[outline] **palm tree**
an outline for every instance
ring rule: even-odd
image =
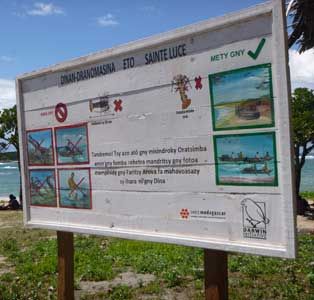
[[[310,153],[314,148],[313,129],[308,126],[314,122],[307,122],[305,116],[308,115],[311,121],[314,107],[314,96],[313,92],[305,88],[300,88],[295,90],[292,100],[292,112],[294,136],[295,150],[296,185],[297,201],[297,213],[303,215],[308,205],[307,201],[301,197],[300,193],[301,170],[304,165],[306,155]],[[301,53],[314,48],[314,0],[290,0],[287,9],[287,17],[291,17],[291,32],[289,36],[288,45],[290,49],[294,45],[298,45],[298,52]],[[307,129],[311,129],[308,136]]]
[[[291,47],[295,44],[297,44],[299,49],[298,48],[299,54],[314,47],[314,0],[291,0],[288,6],[287,15],[292,16],[292,31],[289,37],[288,46]]]

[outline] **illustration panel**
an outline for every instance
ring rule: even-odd
[[[258,133],[238,135],[230,135],[214,136],[216,168],[216,183],[219,185],[255,185],[276,186],[278,185],[277,172],[277,167],[275,134],[271,132],[272,133]]]
[[[59,201],[61,207],[74,208],[91,209],[92,205],[91,194],[91,188],[90,169],[86,168],[82,169],[62,169],[58,171],[59,189]]]
[[[54,170],[46,170],[43,169],[39,170],[33,170],[29,171],[30,185],[30,191],[31,205],[46,206],[50,206],[55,207],[57,206],[56,195],[55,172]]]
[[[56,143],[57,161],[58,165],[73,164],[80,164],[89,163],[88,140],[87,126],[85,123],[80,125],[55,128]]]
[[[245,128],[270,127],[274,125],[273,106],[272,78],[271,73],[271,64],[266,64],[209,75],[209,80],[210,88],[213,123],[214,130],[221,130]]]
[[[27,145],[28,161],[30,166],[37,166],[54,165],[53,141],[52,140],[52,129],[40,129],[42,130],[27,131]]]

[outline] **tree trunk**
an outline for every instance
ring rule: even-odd
[[[297,210],[297,214],[299,215],[303,215],[305,214],[306,206],[304,202],[305,200],[301,197],[300,192],[301,174],[301,168],[300,166],[296,166],[295,171],[295,176],[296,192]]]
[[[297,145],[295,147],[295,177],[296,183],[295,181],[296,186],[296,190],[297,208],[297,214],[300,215],[304,215],[306,211],[306,210],[309,206],[308,202],[300,195],[301,174],[303,166],[304,166],[305,162],[306,155],[311,151],[311,147],[310,149],[306,148],[307,144],[306,142],[305,144],[301,145]],[[300,155],[300,146],[303,148],[301,156]]]
[[[301,169],[300,167],[296,167],[295,169],[295,173],[296,189],[296,195],[299,196],[300,196],[300,192],[301,176]]]

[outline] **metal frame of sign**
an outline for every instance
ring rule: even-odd
[[[292,160],[292,153],[290,119],[290,83],[286,31],[285,6],[283,0],[275,0],[238,12],[199,23],[59,64],[17,77],[16,82],[22,184],[24,207],[24,223],[29,227],[45,228],[54,230],[110,236],[131,239],[170,243],[219,250],[292,258],[296,256],[295,205],[294,171]],[[83,210],[64,208],[34,207],[30,204],[29,173],[33,168],[28,165],[26,132],[41,128],[31,124],[44,107],[48,115],[45,127],[54,128],[78,124],[86,121],[71,122],[73,107],[104,95],[91,93],[85,96],[84,92],[89,84],[94,84],[89,90],[94,90],[98,81],[109,85],[129,72],[130,56],[135,60],[132,76],[138,74],[144,78],[155,75],[157,71],[163,74],[162,68],[173,63],[179,65],[185,58],[185,63],[190,62],[192,67],[195,60],[205,54],[209,63],[213,55],[210,67],[204,77],[203,92],[209,88],[208,75],[246,67],[237,63],[231,59],[225,64],[217,61],[228,56],[219,56],[219,52],[232,50],[231,46],[256,51],[248,66],[271,63],[274,96],[273,103],[276,123],[273,127],[230,129],[215,131],[212,127],[210,99],[206,98],[206,112],[195,110],[199,117],[195,126],[187,129],[193,137],[202,119],[202,113],[206,113],[208,124],[212,132],[206,136],[195,136],[211,147],[208,151],[209,159],[204,156],[203,165],[197,166],[201,175],[196,181],[191,175],[185,185],[169,179],[174,185],[173,189],[168,188],[141,190],[132,189],[121,191],[114,186],[107,193],[103,205],[100,195],[101,184],[93,182],[93,209]],[[221,135],[253,134],[251,133],[272,132],[276,137],[277,158],[279,162],[278,169],[278,186],[215,186],[215,169],[213,139]],[[144,53],[150,49],[167,49],[183,40],[176,50],[181,52],[182,58],[177,61],[166,61],[154,64],[145,64]],[[122,98],[138,92],[151,92],[152,86],[142,86],[136,81],[133,90],[113,91],[108,99],[123,99],[123,106],[118,113],[126,113],[129,103]],[[66,104],[68,112],[67,119],[62,124],[51,121],[54,116],[53,109],[60,101]],[[257,43],[264,36],[266,40],[266,47],[271,61],[258,57],[260,49],[255,50]],[[107,204],[118,210],[122,217],[117,223],[103,221],[109,217]],[[132,205],[139,202],[138,210],[142,217],[138,223],[133,209],[133,218],[128,216],[128,211],[123,210],[123,205]],[[257,222],[248,214],[248,205],[253,205],[262,220]],[[164,208],[164,219],[158,219],[159,205],[170,203],[169,212]],[[171,81],[157,80],[157,88],[164,89],[171,88]],[[95,78],[85,70],[91,66],[96,66],[93,74],[107,74],[99,78]],[[145,212],[156,214],[151,219],[154,224],[145,223]],[[43,90],[48,91],[52,88],[56,90],[54,100],[49,99],[49,92],[41,94]],[[71,89],[75,89],[77,97],[69,103],[65,95],[71,96]],[[34,98],[41,99],[40,106],[31,107],[30,103]],[[212,186],[207,189],[203,176],[209,168],[208,182]],[[180,208],[188,213],[189,219],[180,219]],[[93,160],[90,156],[91,162],[80,167],[94,169]],[[89,143],[96,138],[89,127]],[[110,62],[119,60],[124,62],[116,65],[116,70],[110,70],[115,67]],[[53,169],[56,175],[63,166],[55,165]],[[218,203],[228,203],[223,212]],[[176,184],[180,184],[182,190],[175,192]],[[224,231],[227,236],[220,236],[220,230],[223,226]],[[204,186],[197,191],[198,181]],[[259,22],[254,32],[254,22]],[[121,201],[118,208],[113,203]],[[53,145],[57,144],[53,133]],[[147,210],[143,208],[143,203],[147,203]],[[171,193],[172,201],[166,200]],[[193,208],[194,201],[200,206]],[[188,73],[189,67],[185,65],[184,69]],[[55,163],[57,153],[53,151]],[[238,52],[243,56],[248,52]],[[109,131],[103,133],[105,139]],[[130,145],[133,139],[128,136]],[[172,212],[170,207],[178,209]],[[217,214],[224,217],[216,218]],[[89,146],[90,154],[93,149]],[[178,98],[179,94],[172,96]]]

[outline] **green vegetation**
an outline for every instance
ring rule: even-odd
[[[41,189],[40,194],[36,195],[33,195],[31,199],[31,203],[34,205],[41,205],[52,206],[56,206],[56,198],[55,191],[50,189]]]
[[[308,191],[304,192],[301,192],[301,196],[304,198],[308,200],[314,201],[314,192]]]
[[[5,152],[1,153],[0,151],[0,161],[16,161],[18,160],[17,153],[18,152]]]
[[[142,299],[161,299],[166,295],[171,299],[179,298],[183,295],[191,299],[203,299],[203,251],[200,249],[155,243],[122,240],[118,239],[78,235],[75,239],[75,284],[77,292],[81,293],[81,299],[109,299],[113,300]],[[22,227],[22,213],[6,211],[0,213],[0,223],[6,227],[0,227],[0,299],[6,300],[33,299],[56,299],[57,269],[57,252],[55,231],[29,230]],[[230,299],[268,299],[296,299],[313,300],[314,290],[314,266],[313,262],[314,242],[314,235],[308,234],[299,235],[299,256],[297,260],[290,260],[234,254],[229,254],[229,277]],[[105,281],[119,278],[120,274],[128,271],[140,274],[154,274],[153,281],[146,284],[140,282],[134,287],[122,283],[105,290],[96,290],[92,293],[88,293],[79,290],[80,282],[87,281]]]
[[[3,109],[0,113],[0,152],[7,149],[11,145],[15,147],[16,151],[19,151],[18,129],[17,126],[17,113],[16,106],[15,104],[12,108],[8,109]]]
[[[20,170],[19,151],[19,140],[18,133],[17,114],[17,110],[15,104],[12,108],[8,109],[3,109],[0,113],[0,153],[8,151],[9,147],[12,146],[16,149],[16,157],[18,161],[18,167]],[[22,199],[22,188],[21,186],[22,182],[20,177],[20,193],[19,198]],[[4,153],[5,157],[8,155],[15,155],[11,154]]]
[[[306,88],[296,88],[293,94],[292,101],[292,120],[293,136],[295,159],[295,167],[296,189],[296,194],[298,198],[297,205],[297,210],[298,214],[304,214],[306,206],[304,201],[300,195],[301,172],[304,165],[306,156],[314,149],[314,124],[313,120],[314,108],[314,91]]]
[[[49,165],[53,164],[53,159],[52,150],[51,148],[47,150],[49,151],[45,151],[45,152],[38,155],[35,150],[29,150],[29,161],[30,161],[34,164],[38,164]]]

